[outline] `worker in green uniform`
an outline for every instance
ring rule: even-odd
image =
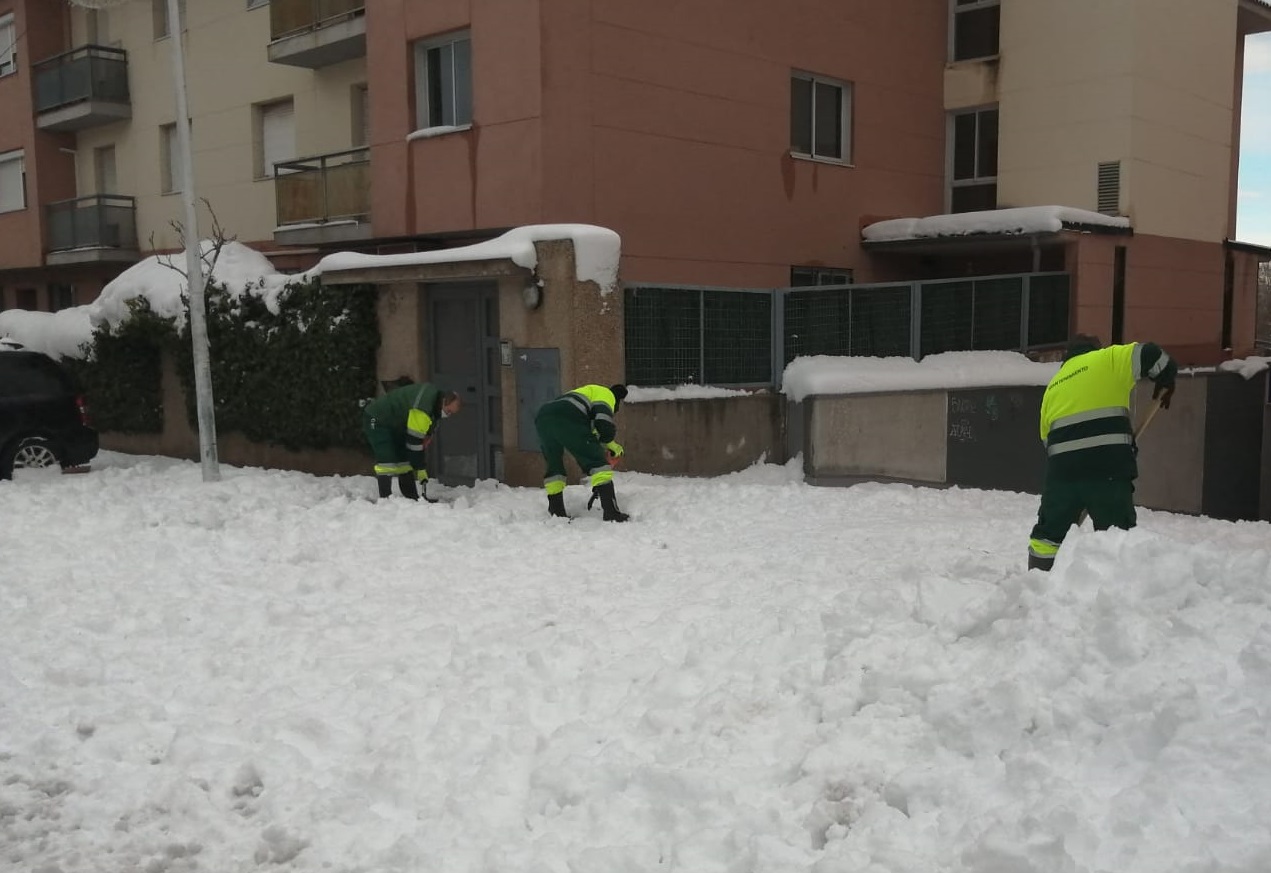
[[[414,500],[419,500],[421,486],[425,501],[437,502],[427,497],[426,485],[428,480],[425,452],[432,439],[434,430],[439,420],[457,413],[463,404],[460,398],[454,391],[446,391],[426,382],[395,387],[366,405],[363,412],[362,427],[372,451],[379,496],[382,500],[391,496],[393,477],[397,478],[402,496]]]
[[[601,500],[604,521],[625,522],[630,517],[619,509],[616,500],[611,459],[623,455],[623,447],[615,441],[616,425],[613,417],[628,391],[624,385],[605,386],[590,384],[575,389],[543,405],[536,415],[535,424],[546,467],[544,485],[548,499],[549,514],[568,518],[564,503],[566,480],[564,452],[569,451],[585,474],[589,476],[594,498]]]
[[[1042,400],[1039,431],[1047,452],[1047,465],[1037,522],[1030,536],[1028,568],[1050,571],[1067,530],[1087,512],[1096,530],[1134,527],[1137,520],[1133,500],[1137,453],[1129,405],[1132,390],[1137,380],[1147,378],[1155,383],[1153,397],[1167,410],[1175,388],[1177,365],[1164,350],[1154,343],[1131,343],[1101,348],[1098,338],[1079,334],[1070,342],[1062,366],[1048,384]]]

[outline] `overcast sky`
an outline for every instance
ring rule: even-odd
[[[1242,241],[1271,245],[1271,34],[1259,34],[1246,40],[1246,75],[1244,91],[1237,237]]]

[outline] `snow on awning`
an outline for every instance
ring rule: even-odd
[[[862,238],[867,243],[886,243],[919,240],[996,237],[1015,237],[1072,231],[1115,233],[1132,233],[1129,219],[1064,206],[1039,206],[938,215],[921,218],[900,218],[875,222],[862,229]]]

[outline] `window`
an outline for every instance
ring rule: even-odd
[[[954,0],[951,57],[952,61],[959,61],[991,57],[999,55],[1000,0]]]
[[[15,18],[13,12],[0,16],[0,76],[8,75],[16,72],[16,63],[17,59]]]
[[[25,189],[25,173],[24,152],[20,150],[0,155],[0,213],[22,210],[26,208]]]
[[[94,167],[96,187],[96,194],[111,194],[118,193],[118,187],[116,171],[115,150],[113,145],[94,148]]]
[[[168,0],[152,0],[152,17],[154,32],[154,38],[158,40],[170,36],[172,29],[168,14]],[[186,26],[187,17],[186,12],[186,0],[178,0],[178,13],[182,29]]]
[[[117,39],[112,39],[110,31],[110,18],[107,8],[88,10],[87,22],[88,40],[90,44],[117,48],[121,46],[121,41]]]
[[[295,159],[294,105],[291,99],[256,106],[256,129],[255,148],[257,160],[256,178],[270,178],[274,176],[276,163]]]
[[[791,77],[791,153],[797,156],[826,159],[846,162],[850,161],[852,87],[850,83],[835,81],[804,73],[794,73]]]
[[[790,287],[803,287],[827,285],[846,285],[851,284],[853,276],[853,270],[844,268],[808,267],[791,267]]]
[[[174,124],[163,125],[160,129],[161,139],[161,177],[162,193],[168,194],[182,192],[184,175],[175,122]]]
[[[472,76],[470,35],[464,34],[440,40],[421,41],[415,45],[415,78],[417,125],[422,128],[469,125],[472,120]]]
[[[67,284],[51,284],[49,287],[50,311],[55,312],[74,306],[74,286]]]
[[[16,298],[17,308],[29,311],[39,311],[39,303],[38,292],[36,288],[20,288],[16,290]]]
[[[950,211],[956,213],[996,209],[997,202],[998,109],[991,108],[952,115],[951,128],[952,175],[951,184]]]
[[[354,85],[352,89],[352,108],[351,112],[352,146],[361,147],[369,144],[370,136],[369,95],[368,85],[364,84]]]

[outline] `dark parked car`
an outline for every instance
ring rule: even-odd
[[[14,469],[60,465],[63,469],[85,465],[98,453],[98,433],[91,426],[86,400],[71,374],[52,358],[41,353],[24,350],[6,350],[0,346],[0,479],[11,478]]]

